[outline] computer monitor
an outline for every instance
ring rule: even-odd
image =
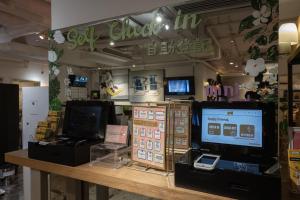
[[[194,115],[198,116],[198,126],[193,129],[192,138],[192,142],[198,144],[201,149],[208,149],[216,153],[229,154],[229,155],[240,154],[245,154],[259,156],[275,156],[277,153],[277,135],[275,117],[275,105],[271,103],[253,102],[202,102],[196,104],[193,108]]]
[[[63,134],[68,137],[76,138],[91,139],[104,139],[105,135],[106,124],[114,124],[116,121],[114,106],[113,102],[89,101],[68,101],[66,106],[64,122],[63,130]]]
[[[210,143],[214,143],[234,145],[256,147],[261,148],[263,144],[262,142],[263,138],[262,119],[262,109],[249,109],[229,108],[225,109],[219,108],[202,108],[202,142]]]

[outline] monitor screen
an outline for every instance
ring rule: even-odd
[[[69,75],[69,78],[70,82],[69,86],[76,87],[85,87],[88,81],[88,77],[84,76],[74,75]]]
[[[224,144],[245,146],[254,147],[262,147],[263,143],[263,126],[262,128],[263,118],[262,120],[263,115],[262,110],[256,109],[226,109],[206,108],[202,108],[202,133],[201,137],[203,142],[212,143]]]
[[[169,80],[168,83],[168,89],[170,93],[189,93],[190,91],[190,85],[189,80]]]
[[[92,137],[95,135],[100,135],[101,118],[102,112],[102,107],[98,106],[72,106],[70,110],[68,118],[67,127],[65,127],[69,135],[75,137]]]
[[[194,83],[194,77],[174,77],[172,78],[167,78],[166,80],[165,91],[166,95],[193,95],[195,94]]]

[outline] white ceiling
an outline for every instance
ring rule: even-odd
[[[101,39],[97,43],[97,52],[91,53],[87,51],[88,47],[79,48],[72,52],[65,47],[64,63],[89,67],[97,67],[103,65],[117,67],[129,67],[133,64],[142,66],[151,65],[174,65],[174,63],[186,62],[205,62],[206,65],[224,74],[240,74],[244,72],[244,66],[247,59],[247,51],[250,44],[243,39],[243,35],[238,33],[238,29],[240,21],[251,14],[253,10],[247,0],[195,0],[191,2],[202,2],[202,7],[193,6],[192,9],[203,9],[211,7],[210,10],[202,10],[203,24],[195,31],[183,31],[179,33],[170,31],[160,34],[158,38],[142,38],[134,40],[127,40],[120,42],[116,42],[115,47],[109,47],[108,26],[108,22],[96,25],[97,33],[101,34]],[[43,0],[29,0],[33,4],[13,6],[12,2],[16,4],[23,0],[13,0],[8,3],[0,3],[0,24],[3,24],[6,30],[12,30],[24,24],[22,35],[13,35],[13,43],[19,43],[12,47],[22,48],[22,53],[26,52],[26,45],[31,47],[35,45],[37,49],[31,50],[35,52],[42,52],[46,54],[44,60],[48,60],[46,56],[48,45],[48,40],[40,40],[37,34],[32,34],[32,31],[36,32],[40,32],[50,27],[49,18],[50,20],[50,3]],[[150,57],[143,54],[140,45],[147,44],[153,39],[158,40],[177,39],[185,37],[215,37],[215,46],[220,45],[221,49],[221,55],[219,56],[217,51],[215,58],[210,58],[198,60],[185,56],[160,56]],[[142,25],[152,20],[157,10],[140,15],[131,16],[134,21]],[[174,7],[170,6],[159,10],[164,15],[164,19],[173,22],[175,18],[176,11]],[[235,6],[225,7],[219,6],[226,3],[235,3]],[[232,60],[240,66],[236,68],[228,63]],[[12,50],[6,54],[14,55],[16,51]],[[32,52],[28,52],[28,59],[31,59]],[[6,12],[8,8],[13,9],[10,14]],[[38,9],[43,11],[43,13],[34,11]],[[5,20],[4,16],[9,19],[9,23]],[[111,55],[116,52],[119,56]],[[207,3],[203,7],[203,1]],[[0,42],[1,40],[1,28],[0,30]],[[110,54],[104,53],[110,50]],[[214,5],[217,9],[212,9]],[[12,36],[13,31],[9,32]],[[1,51],[1,43],[0,45],[0,53]],[[29,16],[28,12],[32,13]]]

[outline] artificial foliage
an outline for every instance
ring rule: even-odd
[[[57,76],[60,72],[59,67],[60,69],[60,64],[59,60],[60,60],[64,53],[63,49],[61,49],[57,47],[57,43],[54,37],[56,33],[54,32],[56,31],[50,31],[48,32],[49,44],[48,58],[49,68],[49,108],[50,110],[59,111],[62,109],[62,104],[59,98],[58,97],[60,93],[60,82]]]
[[[239,31],[241,33],[244,35],[244,40],[249,41],[251,45],[248,50],[249,58],[252,59],[263,58],[267,61],[276,61],[278,57],[277,45],[278,35],[278,0],[251,0],[251,5],[254,10],[254,12],[250,15],[245,18],[240,22]]]
[[[244,36],[244,40],[250,43],[247,53],[248,55],[248,59],[247,64],[245,70],[246,74],[254,77],[256,83],[255,85],[255,89],[251,89],[251,91],[255,91],[261,98],[259,98],[263,101],[270,102],[277,102],[277,96],[278,91],[277,80],[278,72],[274,73],[271,73],[273,78],[272,80],[265,79],[266,74],[271,74],[265,67],[257,67],[262,66],[266,63],[277,63],[278,57],[278,22],[279,6],[278,0],[251,0],[251,7],[253,8],[253,12],[248,16],[243,19],[240,23],[239,29],[239,33]],[[276,81],[273,81],[275,76]]]

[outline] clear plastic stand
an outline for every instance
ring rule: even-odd
[[[130,151],[131,149],[127,145],[110,143],[101,143],[103,144],[99,144],[91,146],[90,153],[90,166],[102,166],[111,168],[116,169],[128,164],[130,161]]]

